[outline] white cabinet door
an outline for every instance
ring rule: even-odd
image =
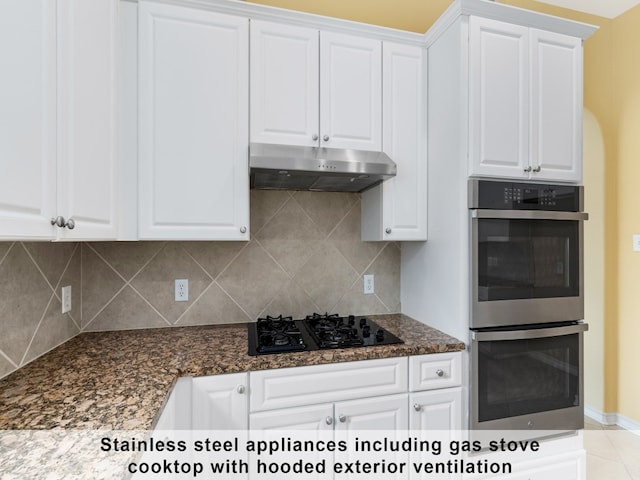
[[[319,30],[256,20],[252,20],[250,46],[251,142],[308,146],[317,146],[319,133]]]
[[[582,88],[583,68],[583,57],[581,39],[552,32],[531,29],[531,66],[532,112],[531,162],[535,178],[552,180],[581,182],[582,178],[582,136],[583,92]]]
[[[324,147],[339,148],[349,148],[376,151],[381,151],[382,121],[382,74],[381,41],[330,32],[320,32],[320,145]]]
[[[118,0],[104,0],[89,2],[82,0],[59,0],[58,14],[59,30],[58,37],[59,91],[58,116],[59,120],[58,137],[58,203],[57,214],[75,221],[75,229],[61,228],[56,231],[61,239],[115,239],[117,235],[116,217],[118,190],[116,179],[117,146],[116,135],[116,94],[118,11]]]
[[[462,425],[462,387],[457,387],[438,390],[411,393],[409,401],[411,405],[410,410],[410,428],[417,430],[460,430]]]
[[[192,429],[199,430],[234,429],[240,430],[248,428],[248,397],[247,392],[248,376],[245,372],[238,374],[229,374],[204,377],[195,377],[192,381],[192,395],[191,399],[192,413]]]
[[[55,216],[56,202],[56,3],[49,0],[3,0],[0,4],[0,62],[2,69],[0,76],[0,200],[0,237],[52,239],[56,233],[50,222],[51,217]]]
[[[408,426],[407,394],[394,395],[377,397],[335,403],[336,431],[356,430],[406,430]]]
[[[397,175],[377,186],[362,193],[362,239],[371,241],[376,240],[427,240],[427,169],[426,146],[426,99],[424,93],[426,86],[424,51],[421,47],[384,42],[383,47],[383,150],[397,165]]]
[[[320,404],[293,408],[281,409],[271,411],[252,413],[250,416],[250,428],[253,430],[270,430],[274,429],[291,430],[332,431],[334,422],[333,413],[333,404]]]
[[[248,117],[248,19],[207,11],[141,1],[139,7],[139,239],[249,240]]]
[[[442,457],[438,455],[434,457],[431,452],[419,452],[412,454],[413,461],[423,463],[427,461],[443,461],[448,459],[448,446],[452,440],[461,440],[462,416],[462,387],[456,387],[437,390],[409,393],[409,428],[423,440],[439,440],[443,446]],[[451,480],[460,478],[460,474],[444,474],[436,475],[412,471],[411,479],[428,479],[435,478]]]
[[[529,165],[529,28],[478,17],[471,17],[469,21],[469,110],[469,175],[500,176],[515,178],[526,178]]]

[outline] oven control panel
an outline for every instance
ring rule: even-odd
[[[539,210],[577,212],[581,211],[582,187],[570,185],[561,185],[522,183],[470,179],[469,196],[469,208],[509,210]]]

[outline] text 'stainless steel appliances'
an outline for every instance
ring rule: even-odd
[[[582,322],[584,314],[583,281],[583,221],[589,217],[583,210],[583,187],[567,185],[551,185],[483,180],[471,180],[469,184],[469,201],[471,224],[471,428],[475,430],[575,430],[583,427],[584,402],[583,393],[583,335],[589,326]]]

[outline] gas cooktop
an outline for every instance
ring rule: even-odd
[[[248,324],[249,355],[256,355],[276,353],[357,347],[363,347],[404,343],[401,339],[392,334],[367,317],[350,315],[342,316],[335,314],[318,314],[314,313],[301,320],[295,320],[290,317],[283,316],[259,318],[256,323]]]

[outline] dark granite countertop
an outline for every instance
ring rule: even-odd
[[[404,340],[405,344],[372,347],[290,353],[252,357],[247,354],[247,333],[246,324],[118,331],[81,334],[0,381],[0,429],[45,429],[62,428],[132,430],[151,429],[175,380],[182,376],[201,376],[257,370],[456,351],[463,350],[466,346],[460,341],[403,314],[371,316],[375,321]]]

